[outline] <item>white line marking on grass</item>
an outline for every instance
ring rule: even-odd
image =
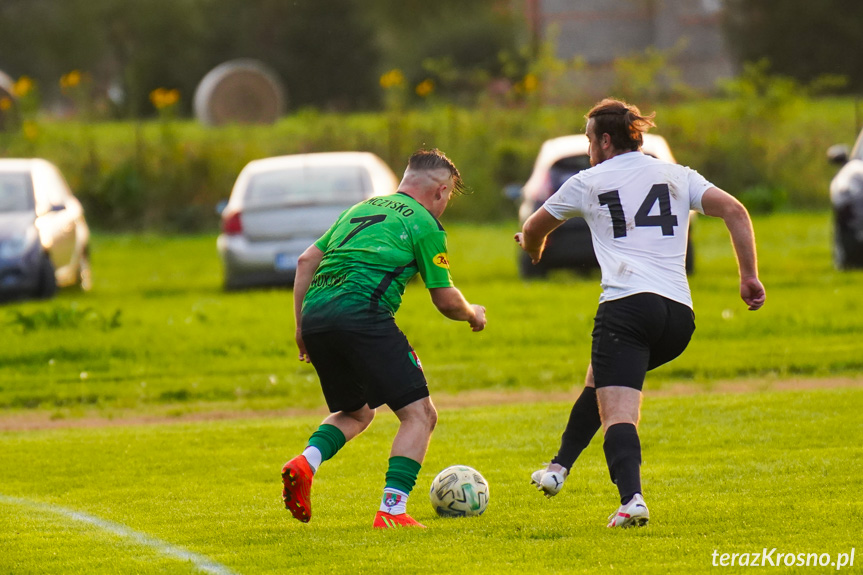
[[[129,528],[123,525],[91,515],[66,508],[20,498],[12,497],[0,494],[0,503],[22,506],[39,511],[58,514],[73,520],[91,525],[120,537],[128,539],[140,545],[149,547],[164,555],[183,561],[189,561],[197,568],[202,571],[219,575],[234,575],[233,571],[222,565],[206,557]]]

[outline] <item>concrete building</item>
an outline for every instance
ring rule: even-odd
[[[581,57],[587,65],[589,80],[578,83],[600,94],[615,81],[613,65],[615,59],[641,53],[650,47],[671,55],[670,63],[679,71],[678,79],[692,88],[708,91],[715,87],[716,80],[734,75],[734,67],[726,46],[721,24],[722,0],[524,0],[527,22],[535,42],[553,41],[555,55],[563,61]]]

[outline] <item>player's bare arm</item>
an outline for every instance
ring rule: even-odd
[[[474,332],[482,331],[486,325],[486,319],[484,306],[469,303],[457,288],[453,287],[445,287],[443,288],[431,288],[429,291],[433,302],[436,307],[445,317],[457,321],[467,321]]]
[[[702,198],[702,205],[705,215],[719,217],[723,219],[729,231],[737,259],[740,277],[740,296],[753,312],[762,307],[766,299],[765,289],[758,278],[757,257],[753,227],[748,211],[738,200],[726,192],[713,186],[705,192]]]
[[[302,303],[317,269],[323,257],[324,253],[313,244],[299,257],[294,284],[294,313],[296,325],[295,338],[299,351],[299,360],[310,364],[310,359],[306,351],[305,345],[302,338],[301,328],[302,322]]]
[[[530,255],[533,264],[537,264],[541,260],[546,238],[551,232],[563,223],[554,217],[541,206],[525,222],[521,232],[515,234],[514,238],[521,248]]]

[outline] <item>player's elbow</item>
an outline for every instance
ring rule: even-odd
[[[297,270],[309,270],[314,271],[319,264],[323,256],[323,253],[316,246],[312,245],[303,252],[299,257],[297,261]]]
[[[552,216],[545,208],[540,208],[525,221],[523,225],[523,236],[525,249],[537,248],[543,244],[546,236],[564,222]]]
[[[702,199],[702,203],[703,213],[708,216],[721,218],[728,223],[736,221],[749,219],[749,215],[744,205],[736,198],[730,194],[716,187],[712,187],[705,192]]]
[[[440,313],[449,318],[456,316],[465,306],[464,300],[459,291],[453,287],[447,288],[436,288],[431,290],[431,295],[433,303]]]
[[[750,218],[748,211],[744,205],[740,201],[733,197],[733,201],[729,201],[724,207],[722,218],[727,222],[737,222],[748,221]]]

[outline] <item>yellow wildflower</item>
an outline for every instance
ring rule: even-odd
[[[3,97],[0,101],[0,111],[7,111],[12,108],[13,103],[10,97]]]
[[[82,77],[81,71],[74,70],[62,76],[60,80],[60,85],[63,90],[76,87],[81,83]]]
[[[32,79],[25,75],[20,77],[13,86],[13,94],[20,98],[24,97],[33,89],[35,84]]]
[[[404,76],[399,69],[392,69],[380,77],[380,85],[385,89],[389,89],[396,86],[400,86],[404,84]]]
[[[174,106],[180,100],[180,94],[178,90],[174,89],[157,88],[151,92],[149,97],[151,102],[156,109],[160,110]]]
[[[426,97],[434,91],[435,85],[434,81],[430,79],[426,79],[418,85],[415,90],[416,94],[421,97]]]
[[[169,107],[175,105],[179,101],[180,95],[178,89],[172,89],[166,91],[164,95],[164,106]]]
[[[524,90],[529,93],[533,92],[537,89],[539,85],[539,81],[536,75],[532,73],[528,73],[524,78],[523,82],[524,86]]]

